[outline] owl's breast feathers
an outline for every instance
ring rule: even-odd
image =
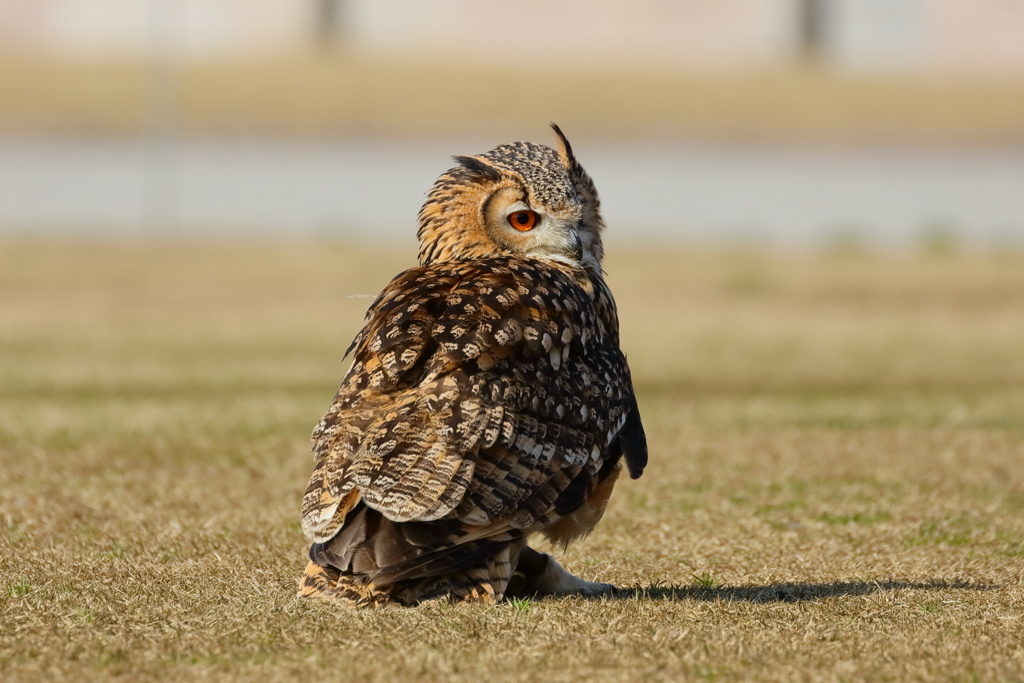
[[[553,262],[510,257],[423,266],[406,271],[392,281],[368,311],[366,325],[349,348],[354,360],[330,408],[313,432],[316,467],[303,500],[303,530],[317,544],[345,535],[345,521],[361,502],[393,522],[402,522],[406,546],[422,531],[424,553],[436,552],[439,534],[445,546],[512,538],[553,528],[598,501],[602,510],[622,456],[632,477],[641,475],[647,459],[646,443],[625,358],[618,347],[614,304],[603,282]],[[590,527],[557,532],[556,539],[567,543]],[[347,539],[345,548],[358,547],[360,539]]]

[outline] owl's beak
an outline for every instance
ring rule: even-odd
[[[568,229],[568,253],[574,260],[579,261],[583,258],[583,243],[576,229]]]

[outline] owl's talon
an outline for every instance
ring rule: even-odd
[[[615,585],[606,583],[591,583],[587,587],[583,588],[580,593],[584,597],[598,597],[604,595],[615,595],[619,590]]]

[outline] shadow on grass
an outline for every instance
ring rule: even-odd
[[[684,586],[658,586],[621,588],[616,591],[615,598],[622,599],[662,600],[667,601],[685,600],[764,603],[769,602],[803,602],[833,597],[856,596],[899,590],[964,590],[981,591],[994,590],[993,586],[974,584],[964,581],[946,581],[910,582],[891,580],[865,582],[859,581],[827,583],[781,583],[758,586],[720,587]]]

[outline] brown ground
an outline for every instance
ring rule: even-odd
[[[170,71],[168,92],[155,92],[151,78],[162,73],[137,63],[73,63],[18,59],[0,54],[0,133],[125,134],[148,129],[155,121],[188,134],[412,134],[461,132],[474,129],[502,136],[551,120],[578,134],[642,137],[689,136],[746,140],[777,139],[848,141],[883,140],[1005,143],[1024,141],[1024,80],[950,76],[939,80],[904,77],[850,77],[813,69],[745,74],[652,72],[540,71],[421,64],[403,67],[340,57],[236,64],[186,64]],[[154,102],[168,102],[172,113],[154,115]]]
[[[493,607],[443,605],[357,612],[294,598],[305,547],[297,519],[300,496],[311,467],[306,436],[331,398],[342,372],[341,355],[369,301],[348,295],[376,293],[412,256],[339,245],[308,247],[5,244],[0,252],[0,679],[151,679],[538,680],[1024,680],[1024,259],[1018,255],[786,255],[613,250],[608,265],[650,439],[651,465],[641,481],[622,481],[595,535],[563,556],[572,571],[627,588],[620,598],[527,600]]]

